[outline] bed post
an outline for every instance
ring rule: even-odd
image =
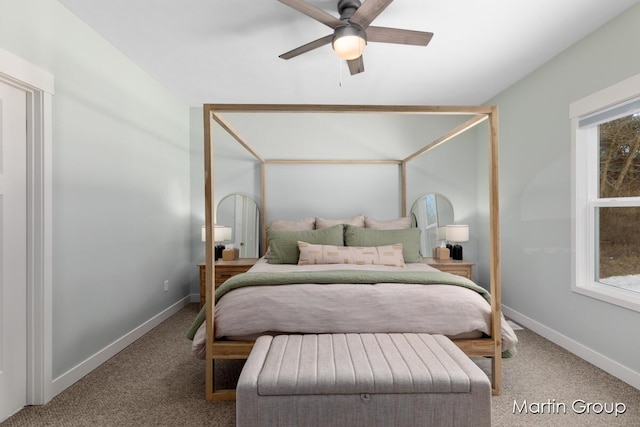
[[[501,335],[501,274],[500,251],[500,231],[499,224],[500,220],[499,197],[498,148],[498,107],[492,107],[489,116],[489,167],[490,207],[490,292],[492,296],[491,303],[492,307],[491,332],[494,342],[494,356],[492,360],[492,373],[493,395],[500,395],[502,387],[502,358]]]
[[[401,216],[404,217],[407,215],[407,163],[405,159],[400,163],[401,181]]]
[[[261,161],[261,219],[262,250],[261,256],[265,254],[267,249],[267,238],[266,209],[266,163],[263,159]]]
[[[204,108],[204,152],[205,206],[206,241],[205,245],[206,281],[206,291],[205,295],[206,303],[206,334],[207,338],[206,343],[205,370],[206,400],[212,400],[215,392],[214,375],[213,342],[214,335],[213,330],[214,309],[213,298],[214,279],[215,275],[214,252],[214,218],[215,214],[214,191],[213,156],[211,120],[212,120],[210,106],[205,103]]]

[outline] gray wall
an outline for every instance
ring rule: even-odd
[[[189,109],[55,0],[0,0],[0,46],[55,75],[55,92],[53,102],[53,377],[57,377],[95,354],[187,295],[189,291],[190,243]],[[169,280],[169,292],[163,290],[163,280]]]
[[[542,332],[547,331],[564,343],[587,347],[612,362],[640,374],[640,344],[638,329],[640,313],[571,292],[571,144],[568,111],[570,103],[625,79],[640,72],[637,47],[640,36],[640,5],[637,5],[576,44],[487,103],[500,107],[500,156],[503,304],[537,323]],[[484,216],[487,207],[480,204],[479,215]],[[480,176],[485,176],[481,165]]]

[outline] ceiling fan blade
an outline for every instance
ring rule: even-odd
[[[415,45],[424,46],[428,45],[434,33],[429,32],[425,32],[392,28],[380,27],[372,26],[366,29],[367,40],[373,42],[393,43],[398,44]]]
[[[333,36],[332,34],[308,43],[292,50],[283,54],[279,55],[280,58],[285,59],[290,59],[297,56],[327,44],[331,43]]]
[[[364,68],[363,57],[361,56],[355,59],[347,61],[351,76],[352,75],[353,75],[364,72]]]
[[[351,22],[359,25],[363,28],[366,29],[371,23],[393,0],[365,0],[363,4],[359,7],[349,20]]]
[[[341,26],[345,24],[339,19],[316,7],[302,0],[278,0],[282,3],[334,29]]]

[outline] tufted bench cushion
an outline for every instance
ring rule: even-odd
[[[263,336],[258,339],[241,373],[237,388],[237,427],[270,426],[330,426],[334,427],[383,426],[489,426],[491,422],[491,386],[488,377],[455,344],[442,335],[417,334],[339,334]]]

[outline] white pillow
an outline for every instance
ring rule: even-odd
[[[411,217],[409,216],[399,218],[391,220],[381,221],[367,216],[365,219],[365,227],[368,228],[380,230],[385,230],[402,229],[411,228]]]
[[[269,224],[268,228],[273,230],[290,231],[294,231],[313,230],[315,227],[315,217],[309,217],[297,221],[283,220],[272,220]]]
[[[315,219],[315,223],[316,229],[320,229],[330,227],[336,225],[342,224],[346,224],[355,226],[364,227],[365,221],[365,215],[358,215],[351,218],[345,219],[328,219],[317,217]]]
[[[341,246],[312,244],[300,241],[298,241],[298,247],[300,252],[298,265],[334,264],[381,265],[399,267],[405,267],[403,255],[403,244],[397,244],[373,247]]]

